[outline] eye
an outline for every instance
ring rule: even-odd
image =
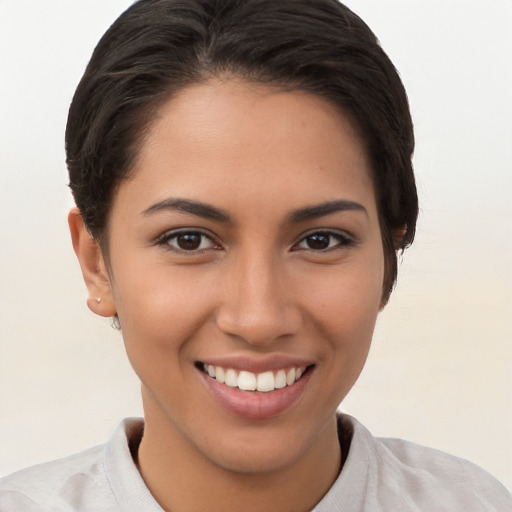
[[[349,246],[353,244],[354,240],[348,236],[340,232],[328,231],[316,231],[308,234],[300,240],[300,241],[296,246],[297,249],[303,249],[313,251],[327,251],[338,248]]]
[[[176,232],[171,232],[167,233],[157,241],[158,245],[162,245],[167,246],[171,249],[180,252],[197,253],[205,250],[218,248],[218,246],[211,237],[200,231],[188,230],[183,230]]]

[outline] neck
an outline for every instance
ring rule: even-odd
[[[162,508],[170,512],[188,512],[213,509],[227,512],[243,510],[247,512],[261,512],[271,510],[286,512],[310,511],[323,497],[337,478],[340,466],[341,456],[337,433],[336,417],[332,418],[310,447],[296,460],[284,467],[270,472],[241,473],[221,467],[207,458],[175,428],[170,420],[154,421],[154,415],[148,415],[146,410],[146,424],[138,455],[138,466],[144,480],[150,491]]]

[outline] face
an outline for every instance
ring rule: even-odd
[[[283,92],[234,80],[190,86],[164,106],[144,143],[132,178],[121,183],[113,203],[109,225],[109,278],[113,304],[118,315],[129,359],[142,382],[148,436],[171,438],[188,446],[198,457],[224,468],[240,472],[272,471],[298,461],[326,436],[335,436],[334,411],[355,382],[366,358],[381,301],[384,261],[376,204],[367,156],[352,124],[324,100],[298,92]]]

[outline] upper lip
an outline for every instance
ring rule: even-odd
[[[207,358],[200,361],[200,363],[230,369],[241,371],[245,370],[254,373],[264,373],[262,372],[291,368],[297,368],[306,367],[315,363],[307,359],[282,355],[267,356],[259,358],[240,355],[242,356],[217,357]]]

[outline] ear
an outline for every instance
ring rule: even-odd
[[[110,279],[103,255],[98,241],[92,237],[85,225],[82,217],[78,208],[73,208],[68,215],[68,221],[74,250],[80,264],[84,280],[87,287],[89,296],[87,300],[87,304],[90,310],[99,316],[110,317],[116,315],[116,310],[113,298]]]

